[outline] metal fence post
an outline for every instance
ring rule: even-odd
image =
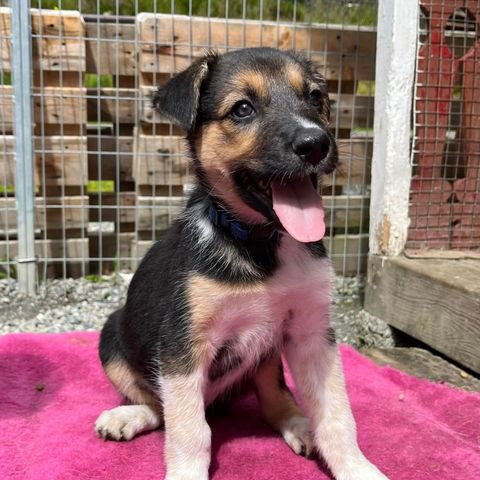
[[[29,0],[13,0],[12,5],[12,66],[15,107],[15,150],[16,166],[15,191],[17,208],[18,238],[17,277],[21,291],[29,295],[34,295],[36,287],[36,264],[34,238],[34,188],[33,165],[33,132],[31,95],[32,81],[31,30]]]

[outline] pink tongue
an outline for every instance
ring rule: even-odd
[[[321,197],[317,194],[309,177],[304,177],[306,178],[289,181],[285,186],[276,181],[272,182],[272,190],[273,208],[283,226],[290,235],[297,240],[304,243],[318,241],[324,237],[326,229],[325,225],[324,212]]]

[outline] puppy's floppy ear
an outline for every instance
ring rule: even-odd
[[[217,56],[214,52],[209,52],[202,58],[196,61],[189,67],[172,78],[155,92],[152,98],[153,108],[158,112],[166,117],[171,121],[187,131],[193,128],[198,108],[201,84],[206,77]]]

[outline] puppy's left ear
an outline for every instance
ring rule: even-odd
[[[189,67],[172,78],[155,92],[152,98],[153,108],[158,112],[180,127],[187,131],[191,130],[194,126],[196,116],[198,108],[200,92],[200,88],[217,57],[215,53],[209,52],[202,58],[196,61]]]

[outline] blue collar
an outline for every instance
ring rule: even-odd
[[[248,226],[238,221],[226,210],[220,206],[211,198],[208,211],[208,217],[214,225],[227,231],[236,239],[244,242],[249,241],[266,241],[272,239],[276,239],[278,236],[278,232],[272,227],[267,227],[263,225],[256,225]]]

